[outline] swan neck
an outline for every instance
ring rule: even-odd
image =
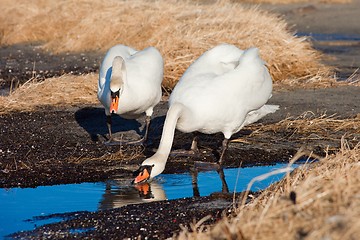
[[[176,103],[172,105],[171,105],[167,113],[164,125],[159,147],[156,153],[156,155],[161,156],[160,160],[161,159],[164,159],[166,162],[170,153],[174,137],[175,130],[177,122],[184,107],[182,104]]]
[[[112,66],[112,71],[110,81],[110,90],[114,92],[116,92],[120,90],[123,86],[126,81],[126,68],[124,59],[120,56],[116,56],[113,61]]]

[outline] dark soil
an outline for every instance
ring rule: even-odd
[[[16,112],[0,116],[1,134],[0,154],[2,159],[0,163],[0,187],[35,187],[41,185],[102,181],[117,176],[131,177],[132,173],[143,160],[153,154],[158,145],[167,104],[163,101],[157,108],[156,114],[162,114],[153,118],[149,144],[145,148],[140,146],[106,146],[102,143],[107,139],[107,130],[104,111],[99,107],[81,107],[61,110],[52,108],[40,109],[34,112]],[[235,143],[230,145],[226,160],[225,165],[237,167],[241,165],[266,164],[288,160],[290,156],[296,152],[296,146],[286,145],[274,150],[266,149],[260,145],[244,145]],[[202,158],[195,160],[207,162],[215,162],[218,156],[218,149],[221,145],[222,133],[209,136],[200,135],[200,148],[203,153]],[[142,133],[141,120],[126,120],[115,116],[113,128],[115,135],[122,135],[131,139],[139,138]],[[165,173],[170,173],[188,171],[194,161],[190,158],[170,157]],[[192,138],[192,134],[184,134],[177,132],[173,149],[180,149],[189,148]],[[249,135],[252,131],[244,130],[236,136]]]
[[[121,147],[117,146],[106,146],[102,143],[108,138],[104,112],[101,106],[80,105],[69,108],[56,108],[52,107],[40,108],[32,112],[14,112],[0,116],[0,188],[21,187],[34,187],[42,185],[103,181],[107,179],[118,178],[132,180],[132,173],[145,158],[153,154],[158,145],[167,107],[166,101],[156,107],[150,131],[150,142],[146,147],[136,146]],[[82,238],[87,239],[121,239],[127,237],[131,238],[164,239],[172,236],[180,231],[180,225],[188,226],[195,220],[197,221],[208,215],[212,216],[205,224],[212,224],[225,214],[231,205],[232,199],[221,194],[210,197],[194,198],[148,203],[140,205],[130,205],[116,209],[91,212],[70,213],[59,216],[64,221],[43,226],[31,231],[14,234],[14,238],[37,239],[41,238],[62,239]],[[97,71],[103,54],[92,53],[56,55],[44,52],[35,45],[18,45],[0,48],[0,80],[1,94],[6,94],[9,89],[34,77],[42,79],[67,73],[82,74]],[[313,138],[304,142],[304,137],[291,128],[283,132],[266,132],[260,136],[251,136],[251,128],[246,128],[232,138],[242,138],[250,143],[231,143],[226,156],[225,167],[233,167],[260,164],[269,164],[289,160],[302,145],[320,155],[324,155],[326,149],[339,149],[342,132],[337,132],[334,139]],[[348,86],[328,89],[308,89],[285,92],[274,92],[270,103],[282,106],[279,111],[262,119],[259,124],[268,124],[280,121],[289,116],[297,116],[309,110],[318,116],[325,112],[329,115],[336,114],[340,118],[352,118],[360,112],[360,88]],[[203,154],[201,158],[195,159],[183,157],[170,157],[164,173],[175,173],[187,171],[194,167],[194,161],[215,162],[222,139],[221,133],[209,136],[201,134],[199,145]],[[142,133],[144,118],[136,120],[126,120],[119,117],[114,117],[113,131],[130,139],[138,138]],[[176,133],[173,149],[189,148],[192,138],[191,134]],[[353,61],[345,66],[343,61],[331,63],[339,67],[339,72],[349,76],[348,69],[354,69]],[[316,5],[314,11],[305,12],[289,11],[287,17],[298,14],[316,14],[321,12]],[[336,51],[331,52],[327,46],[325,53],[336,54]],[[346,57],[346,53],[340,52],[341,58]],[[359,49],[355,43],[354,48]]]
[[[146,147],[131,147],[121,148],[117,146],[108,147],[103,144],[107,133],[104,111],[101,107],[80,106],[68,109],[43,108],[33,112],[15,112],[0,116],[1,136],[0,186],[5,188],[18,187],[34,187],[42,185],[101,181],[117,178],[132,180],[132,173],[146,157],[152,155],[154,150],[158,145],[167,104],[163,101],[157,108],[152,124],[150,135],[151,144]],[[180,231],[180,225],[186,226],[207,216],[212,216],[205,224],[212,224],[222,217],[223,211],[230,208],[232,200],[232,196],[219,194],[209,198],[199,197],[168,201],[162,201],[139,205],[130,205],[116,209],[93,212],[70,213],[62,216],[63,221],[43,226],[31,231],[14,234],[13,238],[39,239],[49,235],[53,239],[63,238],[68,239],[78,238],[93,239],[110,239],[128,237],[134,238],[139,235],[162,239],[172,236]],[[228,152],[225,165],[232,166],[262,164],[271,164],[276,162],[288,160],[296,151],[297,147],[286,144],[272,148],[262,146],[274,144],[274,140],[259,139],[259,144],[250,145],[246,144],[232,143]],[[203,157],[195,160],[214,163],[218,155],[217,149],[221,145],[222,137],[220,133],[212,136],[201,135],[200,140]],[[123,134],[130,138],[138,137],[142,132],[142,118],[138,121],[126,120],[115,116],[114,123],[114,131],[118,134]],[[164,173],[174,173],[188,171],[194,166],[194,159],[188,158],[171,157]],[[177,132],[174,149],[189,148],[191,140],[191,135]],[[248,136],[252,131],[244,130],[238,136]],[[273,138],[270,133],[268,138]],[[131,159],[135,154],[135,159]]]
[[[0,116],[1,133],[0,152],[0,187],[35,187],[41,185],[102,181],[115,178],[132,180],[132,173],[145,158],[153,154],[158,145],[167,104],[163,102],[156,107],[150,133],[150,144],[145,147],[136,147],[104,146],[107,134],[104,111],[100,106],[79,106],[66,109],[43,108],[33,112],[15,112]],[[186,226],[209,215],[212,217],[205,224],[215,223],[231,204],[231,199],[223,200],[221,195],[215,195],[210,198],[193,198],[181,200],[164,201],[135,205],[130,205],[116,209],[93,212],[69,213],[58,223],[45,225],[34,230],[13,235],[14,238],[39,239],[50,235],[52,239],[71,239],[75,238],[96,239],[121,239],[125,237],[135,238],[139,236],[155,239],[163,239],[172,236],[180,231],[180,224]],[[243,138],[250,143],[231,143],[226,156],[225,166],[265,165],[289,160],[302,145],[320,155],[324,155],[326,149],[339,149],[342,132],[337,132],[337,137],[332,140],[312,139],[304,142],[303,137],[291,128],[283,132],[266,132],[260,136],[250,136],[251,130],[247,127],[233,138]],[[329,114],[338,113],[340,117],[353,117],[360,111],[358,89],[353,87],[312,90],[301,90],[293,92],[275,92],[270,102],[281,105],[281,110],[263,119],[260,124],[267,124],[282,120],[289,114],[297,116],[305,111],[312,111],[319,114],[326,110]],[[170,157],[164,173],[175,173],[188,171],[194,167],[194,161],[215,162],[222,139],[222,134],[209,135],[201,135],[199,143],[204,156],[199,159]],[[114,117],[114,131],[132,139],[141,136],[144,119],[128,120]],[[173,149],[189,148],[192,138],[191,134],[176,133]],[[219,201],[224,204],[216,205]],[[218,207],[208,208],[214,205]]]
[[[6,95],[8,92],[31,79],[43,80],[47,78],[60,76],[66,73],[77,75],[85,74],[98,71],[102,58],[102,54],[90,52],[82,53],[73,53],[55,54],[43,50],[39,44],[17,44],[19,45],[6,46],[0,48],[0,95]]]
[[[43,239],[51,236],[51,239],[138,239],[138,237],[148,239],[165,239],[173,237],[181,230],[180,226],[190,229],[192,225],[204,217],[209,216],[204,224],[213,224],[220,220],[222,216],[231,214],[232,210],[232,198],[225,198],[204,197],[200,198],[191,198],[168,201],[154,202],[146,204],[130,205],[117,209],[93,212],[81,212],[49,216],[64,219],[62,223],[49,224],[38,228],[30,233],[28,232],[19,233],[12,236],[15,239]]]

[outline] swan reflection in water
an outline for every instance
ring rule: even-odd
[[[216,170],[216,171],[219,175],[222,185],[222,190],[221,192],[226,194],[230,192],[229,191],[228,185],[226,181],[224,172],[223,168],[220,164],[206,163],[199,162],[195,162],[194,166],[190,171],[192,179],[193,196],[195,197],[199,197],[200,193],[198,185],[198,174],[199,170],[202,171]]]
[[[99,208],[100,210],[116,208],[131,204],[138,204],[151,202],[164,200],[168,199],[163,185],[166,180],[165,178],[161,183],[156,180],[150,182],[146,182],[139,184],[134,185],[129,183],[129,180],[119,180],[107,181],[105,191],[99,204]],[[192,182],[193,197],[199,197],[200,193],[198,185],[198,172],[203,171],[216,170],[219,175],[222,185],[222,193],[229,193],[229,189],[225,179],[223,168],[216,164],[197,163],[190,171]],[[190,186],[184,186],[185,188]]]
[[[100,210],[108,209],[117,208],[131,204],[138,204],[156,201],[166,200],[167,198],[164,190],[162,186],[158,183],[154,181],[150,183],[146,182],[139,184],[135,185],[129,184],[130,180],[127,180],[127,184],[124,184],[124,180],[115,180],[106,183],[106,188],[99,205]]]

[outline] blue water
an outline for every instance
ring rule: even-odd
[[[35,188],[22,188],[0,189],[0,238],[18,231],[27,230],[31,230],[38,226],[63,220],[61,217],[47,218],[41,221],[39,217],[57,213],[63,213],[81,211],[95,211],[101,209],[106,209],[120,207],[129,204],[137,204],[152,201],[156,201],[168,199],[175,199],[193,196],[192,176],[189,172],[184,174],[162,174],[149,184],[151,192],[147,197],[140,196],[139,192],[150,192],[137,189],[130,183],[130,179],[113,180],[105,182],[58,185],[52,186],[43,186]],[[225,179],[231,193],[232,191],[240,192],[246,190],[248,183],[255,177],[286,166],[286,164],[277,164],[272,166],[262,166],[243,168],[224,169]],[[200,196],[207,196],[215,192],[221,192],[222,188],[222,184],[219,175],[216,171],[208,171],[206,172],[199,172],[197,177]],[[281,179],[285,174],[278,174],[260,182],[255,182],[251,189],[254,191],[266,188],[271,184]]]

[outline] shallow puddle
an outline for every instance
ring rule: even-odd
[[[130,179],[113,180],[105,182],[58,185],[52,186],[45,186],[34,188],[22,188],[0,189],[0,237],[22,230],[31,230],[38,226],[62,220],[61,216],[52,215],[51,217],[43,217],[51,214],[82,211],[94,211],[104,209],[115,208],[130,204],[136,204],[169,199],[175,199],[196,196],[207,196],[215,192],[221,192],[228,189],[229,192],[240,192],[246,190],[249,183],[254,177],[271,172],[275,170],[285,168],[288,164],[278,164],[270,166],[260,166],[244,168],[231,168],[220,171],[213,170],[204,172],[179,174],[162,174],[149,184],[132,185]],[[262,181],[255,182],[250,189],[254,191],[266,188],[271,184],[281,179],[285,173],[281,173],[269,177]],[[300,165],[293,165],[294,168]]]

